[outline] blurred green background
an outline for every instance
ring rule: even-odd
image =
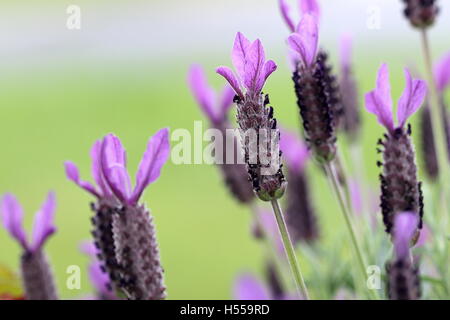
[[[41,205],[48,190],[56,190],[58,205],[56,219],[58,231],[46,247],[58,281],[59,290],[63,298],[77,298],[91,291],[86,272],[87,259],[78,250],[79,242],[90,237],[90,202],[94,199],[65,178],[63,162],[69,159],[78,164],[83,178],[91,181],[89,150],[94,141],[111,131],[121,138],[128,152],[130,173],[133,177],[149,136],[162,127],[193,129],[194,120],[205,120],[186,87],[186,73],[190,64],[196,62],[204,65],[213,84],[218,88],[224,83],[213,71],[217,65],[231,65],[229,54],[236,31],[241,31],[250,38],[261,37],[268,56],[278,62],[279,69],[268,81],[265,91],[270,93],[277,117],[283,125],[295,129],[299,123],[286,55],[285,39],[288,33],[279,15],[276,1],[182,1],[59,1],[47,1],[31,4],[19,1],[1,1],[0,10],[5,18],[0,24],[1,51],[0,56],[0,140],[1,147],[0,192],[12,192],[18,197],[26,212],[26,226],[29,231],[33,215]],[[150,186],[143,198],[155,217],[169,299],[226,299],[231,297],[233,282],[237,274],[246,270],[262,275],[264,258],[262,247],[250,236],[251,216],[248,208],[240,206],[231,198],[216,167],[205,165],[174,165],[169,161],[157,183]],[[401,13],[401,1],[350,1],[344,9],[330,0],[322,0],[321,45],[330,51],[334,62],[338,63],[338,40],[341,33],[347,31],[354,34],[354,63],[361,94],[373,88],[377,69],[381,61],[389,62],[395,101],[404,87],[402,66],[413,65],[422,70],[419,34],[410,28]],[[336,246],[336,234],[345,227],[323,175],[311,165],[310,172],[323,237],[319,245],[325,251]],[[382,131],[372,116],[363,111],[364,129],[362,133],[365,162],[373,185],[377,188],[375,143]],[[436,57],[448,50],[449,8],[444,7],[438,25],[432,30],[433,52]],[[18,265],[20,251],[17,244],[0,228],[0,263],[15,269]],[[82,30],[68,30],[65,26],[68,4],[78,4],[82,11]],[[66,269],[70,265],[79,265],[83,271],[81,290],[68,290],[65,284],[67,278]],[[374,5],[381,9],[381,29],[369,30],[366,23],[369,8]],[[299,257],[308,277],[315,265]],[[347,245],[344,240],[341,244],[344,251]]]

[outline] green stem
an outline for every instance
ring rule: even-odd
[[[345,203],[343,194],[338,181],[333,163],[327,163],[325,166],[327,173],[327,175],[331,181],[334,191],[339,203],[348,230],[357,260],[357,263],[361,273],[362,279],[366,279],[367,276],[366,271],[366,266],[356,235],[351,219],[349,210],[347,204]],[[375,294],[371,289],[370,291],[373,296],[374,294],[374,298],[377,298]]]
[[[307,288],[302,275],[300,267],[298,263],[296,255],[287,228],[281,209],[277,200],[276,199],[271,201],[272,206],[277,223],[284,247],[291,269],[296,285],[297,289],[304,299],[309,300],[309,296]]]

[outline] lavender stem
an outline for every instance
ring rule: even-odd
[[[300,267],[290,238],[280,205],[276,199],[271,200],[273,210],[277,223],[284,247],[291,269],[296,285],[297,289],[299,293],[305,300],[309,300],[308,290],[304,281]]]
[[[330,179],[334,192],[338,200],[348,231],[349,232],[360,270],[361,271],[362,279],[366,279],[366,265],[357,239],[355,230],[351,220],[350,213],[347,205],[344,200],[344,196],[339,184],[339,182],[336,173],[336,169],[333,162],[324,165],[326,169],[328,178]],[[378,299],[377,294],[372,290],[368,290],[371,294],[373,299]]]

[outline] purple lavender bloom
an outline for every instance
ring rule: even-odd
[[[4,195],[1,204],[1,208],[4,227],[10,234],[21,245],[23,252],[21,259],[21,267],[22,279],[25,289],[25,295],[27,300],[54,300],[58,299],[51,270],[46,257],[43,251],[43,247],[49,237],[55,233],[56,229],[53,222],[56,203],[54,192],[49,192],[46,200],[35,216],[31,241],[27,239],[26,233],[23,228],[23,211],[21,206],[14,196],[8,193]]]
[[[431,110],[428,104],[425,105],[421,113],[421,119],[420,123],[421,129],[421,145],[423,150],[422,155],[424,158],[425,169],[429,177],[434,181],[438,176],[439,170],[434,140],[434,136],[432,128]],[[447,155],[450,161],[450,120],[446,104],[444,100],[444,94],[446,89],[450,83],[450,54],[447,54],[434,65],[434,77],[440,101],[440,110],[447,143]]]
[[[108,274],[102,271],[102,266],[101,262],[97,258],[101,253],[97,248],[92,242],[84,242],[80,247],[81,252],[87,255],[91,260],[88,272],[90,280],[96,292],[96,300],[115,300],[118,298],[112,293],[111,286],[111,281],[108,276]]]
[[[319,18],[320,16],[320,8],[316,0],[299,0],[298,3],[300,16],[307,14],[312,14]],[[286,2],[286,0],[279,0],[279,5],[280,9],[283,19],[291,32],[295,32],[295,26],[297,25],[292,18],[289,5]]]
[[[245,274],[240,276],[239,276],[235,282],[233,294],[235,300],[270,300],[268,291],[263,284],[251,274]]]
[[[406,18],[410,21],[411,25],[417,28],[425,29],[433,25],[439,11],[438,7],[435,0],[402,0],[405,4],[404,14]]]
[[[192,65],[189,72],[188,78],[188,82],[194,97],[201,108],[210,121],[211,127],[221,131],[223,137],[226,137],[226,131],[231,128],[227,115],[229,109],[232,105],[235,94],[233,89],[228,84],[224,87],[218,99],[213,89],[209,87],[202,67],[198,65]],[[245,165],[238,163],[238,153],[242,150],[237,150],[236,143],[236,138],[234,138],[232,147],[227,143],[223,143],[222,161],[224,162],[220,166],[225,181],[234,197],[239,201],[243,203],[249,203],[254,199],[254,195],[251,183],[249,181]],[[227,163],[226,160],[230,151],[234,156],[233,163]]]
[[[291,239],[295,244],[301,241],[312,242],[318,238],[318,232],[317,219],[310,196],[310,188],[308,178],[305,169],[306,164],[309,158],[309,153],[305,144],[291,132],[282,129],[280,146],[287,164],[287,174],[289,181],[287,188],[286,195],[287,206],[285,212],[285,217]]]
[[[111,281],[110,285],[115,291],[119,289],[117,284],[120,283],[121,267],[116,258],[116,248],[114,242],[114,238],[112,225],[113,221],[113,216],[119,203],[116,197],[114,196],[106,182],[101,169],[101,147],[102,143],[99,139],[94,144],[90,152],[92,163],[91,169],[93,178],[97,185],[95,186],[86,181],[80,179],[79,171],[76,165],[69,161],[65,162],[66,177],[72,181],[83,189],[91,194],[96,198],[96,202],[91,204],[91,208],[95,214],[91,220],[93,227],[92,234],[94,238],[94,242],[99,251],[99,259],[101,262],[101,268],[108,276]]]
[[[355,78],[354,78],[351,60],[351,37],[348,35],[344,35],[341,39],[341,66],[339,83],[343,113],[342,120],[342,127],[350,141],[354,142],[358,138],[361,125],[360,112],[358,97],[358,90]]]
[[[391,300],[415,300],[420,298],[420,279],[418,266],[413,264],[410,257],[410,246],[415,243],[416,231],[418,220],[417,214],[413,212],[403,212],[396,215],[394,227],[394,246],[395,256],[394,260],[386,265],[386,269],[388,274],[387,281],[387,287],[388,295]]]
[[[241,138],[248,172],[255,192],[259,198],[265,201],[269,201],[280,198],[284,193],[286,183],[281,168],[281,154],[278,150],[279,142],[279,134],[276,120],[273,116],[273,107],[268,107],[269,101],[268,95],[263,96],[262,89],[266,80],[276,69],[276,64],[271,60],[266,61],[263,47],[259,38],[252,43],[240,33],[237,33],[232,52],[232,61],[237,72],[238,78],[229,67],[219,67],[216,71],[226,79],[237,94],[235,101],[237,105],[237,119],[241,132]]]
[[[383,166],[383,172],[380,176],[381,184],[381,206],[386,232],[391,233],[395,217],[398,212],[409,211],[415,212],[419,216],[416,233],[416,240],[422,227],[423,207],[423,198],[421,188],[421,184],[417,179],[417,171],[413,146],[410,138],[412,126],[408,125],[405,129],[408,118],[423,104],[427,89],[425,82],[421,80],[416,80],[412,78],[409,71],[405,68],[406,87],[398,103],[397,117],[398,125],[394,125],[392,110],[392,99],[390,90],[388,65],[384,64],[379,69],[376,88],[365,96],[367,110],[376,115],[379,123],[386,128],[387,132],[384,136],[384,140],[379,140],[378,144],[385,149],[377,149],[383,153],[384,163],[378,162],[378,166]]]
[[[169,157],[170,145],[169,147],[168,129],[162,129],[150,138],[137,172],[135,187],[132,191],[130,181],[126,167],[126,153],[119,139],[111,133],[102,140],[101,153],[101,167],[103,175],[108,186],[120,203],[113,216],[113,230],[116,258],[121,268],[120,286],[129,299],[138,300],[161,299],[165,298],[165,287],[163,281],[163,270],[160,263],[159,251],[153,219],[146,207],[138,202],[142,194],[147,186],[158,179],[162,167]]]
[[[330,67],[327,62],[327,55],[322,51],[318,52],[318,17],[314,14],[305,14],[298,25],[295,32],[288,37],[287,42],[293,54],[293,61],[295,68],[292,78],[294,82],[298,105],[303,123],[305,137],[308,147],[312,149],[316,160],[322,163],[330,162],[335,156],[336,150],[335,144],[336,140],[335,128],[338,124],[339,117],[342,112],[338,91],[338,85]]]

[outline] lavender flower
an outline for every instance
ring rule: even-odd
[[[420,123],[421,129],[421,145],[423,149],[422,154],[424,158],[425,169],[429,177],[433,180],[437,178],[439,171],[432,127],[431,112],[429,105],[427,103],[421,113],[421,119]],[[444,93],[450,82],[450,54],[448,54],[435,64],[434,69],[434,79],[437,88],[440,101],[440,109],[443,126],[445,130],[445,136],[447,144],[447,155],[450,160],[450,119],[444,99]]]
[[[86,242],[81,245],[80,250],[85,254],[91,259],[88,272],[90,280],[96,292],[96,300],[113,300],[117,299],[117,298],[111,289],[111,281],[106,273],[102,269],[102,264],[97,258],[101,253],[94,244],[90,242]]]
[[[318,24],[316,14],[305,14],[297,27],[296,32],[290,35],[287,41],[294,55],[293,60],[295,67],[293,78],[300,114],[303,120],[303,126],[307,143],[312,150],[316,159],[321,163],[325,163],[331,161],[335,157],[336,149],[335,143],[336,139],[335,129],[337,124],[337,119],[341,112],[337,86],[335,77],[332,75],[331,70],[327,63],[327,55],[322,51],[318,53]]]
[[[438,7],[435,0],[402,0],[405,4],[404,14],[406,18],[410,21],[411,25],[417,28],[424,29],[434,24],[434,22],[439,11]]]
[[[131,191],[131,185],[126,166],[126,153],[119,139],[110,133],[102,140],[101,155],[101,167],[103,175],[108,186],[120,204],[116,209],[113,216],[113,230],[116,258],[121,268],[120,286],[131,300],[163,299],[165,295],[165,287],[163,281],[163,271],[161,266],[153,219],[144,205],[138,203],[141,196],[147,186],[158,179],[162,167],[167,160],[169,155],[168,129],[162,129],[149,139],[146,150],[140,163],[136,177],[136,187]]]
[[[236,93],[235,101],[237,105],[237,119],[241,132],[241,138],[248,172],[255,192],[261,200],[268,201],[278,199],[283,195],[286,184],[281,167],[281,152],[278,152],[279,134],[276,120],[273,116],[273,107],[268,107],[269,101],[268,95],[264,96],[261,91],[267,79],[276,69],[276,64],[271,60],[266,61],[263,46],[258,38],[252,43],[240,33],[237,33],[232,53],[232,60],[239,77],[239,81],[229,67],[218,67],[217,72],[227,80]]]
[[[394,233],[394,246],[395,256],[394,260],[386,265],[387,275],[387,287],[388,295],[391,300],[415,300],[420,298],[420,282],[418,266],[413,264],[410,258],[410,246],[414,239],[418,222],[417,214],[413,212],[404,212],[396,215]]]
[[[226,137],[226,130],[231,128],[227,115],[228,110],[232,105],[235,94],[233,90],[230,86],[226,85],[217,101],[214,90],[208,86],[203,70],[199,65],[193,65],[189,71],[188,82],[192,92],[197,102],[210,121],[211,127],[221,131],[223,137]],[[239,201],[243,203],[250,203],[254,198],[254,194],[246,172],[245,165],[238,163],[238,151],[235,145],[236,139],[234,138],[232,147],[227,143],[223,144],[222,158],[223,162],[220,167],[226,183],[234,197]],[[233,163],[226,163],[227,155],[230,151],[234,156]],[[229,149],[230,147],[234,150]]]
[[[315,15],[318,19],[320,16],[320,8],[316,0],[298,0],[299,8],[299,12],[301,16],[306,14],[310,14]],[[291,32],[295,32],[295,26],[297,25],[291,17],[290,8],[286,2],[286,0],[279,0],[279,7],[284,21]]]
[[[93,227],[92,234],[94,238],[94,242],[99,251],[98,257],[101,263],[101,268],[108,276],[112,283],[110,285],[115,291],[119,289],[118,284],[120,283],[121,267],[116,258],[116,248],[114,242],[113,230],[112,225],[113,221],[113,217],[119,202],[113,194],[106,182],[101,169],[101,141],[96,141],[91,149],[90,155],[92,160],[92,175],[97,185],[97,187],[86,181],[81,180],[77,166],[73,163],[69,161],[65,162],[66,177],[91,194],[96,197],[96,202],[91,204],[91,208],[95,214],[91,220]]]
[[[310,188],[305,168],[309,155],[307,148],[300,139],[290,132],[283,130],[280,145],[286,160],[288,172],[289,183],[287,187],[287,207],[285,213],[285,217],[291,238],[294,244],[304,241],[311,242],[318,238],[317,218],[310,198]]]
[[[43,247],[49,237],[55,233],[56,229],[53,223],[55,208],[55,196],[53,192],[49,192],[46,200],[40,210],[35,215],[32,239],[33,240],[29,241],[23,228],[23,210],[16,198],[11,194],[5,194],[2,200],[1,207],[4,227],[10,234],[21,245],[23,252],[21,259],[21,269],[22,279],[25,290],[25,296],[27,300],[54,300],[58,299],[54,283],[53,275],[43,250]]]
[[[423,205],[423,198],[421,188],[421,183],[417,181],[417,170],[415,162],[415,154],[410,137],[411,133],[411,125],[405,126],[408,119],[421,105],[425,97],[427,89],[424,81],[412,79],[409,71],[405,68],[406,87],[399,101],[397,114],[398,126],[394,126],[392,111],[392,100],[390,90],[388,66],[383,64],[379,70],[376,88],[364,96],[367,110],[376,115],[380,124],[386,128],[387,132],[384,136],[384,140],[379,140],[378,144],[384,147],[384,151],[379,149],[383,154],[384,163],[378,162],[379,166],[383,166],[383,172],[380,176],[381,184],[381,206],[386,232],[391,233],[395,217],[398,212],[409,211],[415,212],[419,216],[417,221],[416,240],[422,227]]]
[[[233,293],[234,299],[239,300],[270,300],[268,291],[263,284],[251,274],[245,274],[238,277],[235,283]]]
[[[353,73],[351,62],[351,40],[350,36],[346,35],[341,38],[341,66],[339,83],[343,112],[342,123],[342,127],[347,134],[348,139],[353,142],[358,138],[361,125],[360,113],[359,113],[358,90],[356,82]]]

